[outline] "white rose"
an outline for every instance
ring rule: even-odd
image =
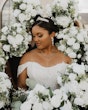
[[[5,34],[7,34],[8,30],[9,30],[7,26],[4,27],[0,30]]]
[[[71,102],[67,101],[67,103],[65,103],[61,108],[60,106],[60,110],[73,110],[72,107]]]
[[[32,16],[36,16],[38,12],[36,11],[38,10],[33,9],[31,12],[31,14]]]
[[[72,52],[67,55],[72,58],[76,58],[76,53]]]
[[[65,45],[62,44],[62,45],[57,48],[60,49],[58,50],[65,51],[66,48]]]
[[[0,62],[1,64],[5,64],[7,62],[4,60],[5,59],[0,57]]]
[[[79,33],[76,37],[79,42],[84,42],[84,37]]]
[[[78,32],[77,28],[74,26],[72,26],[69,30],[70,34],[75,36]]]
[[[10,35],[8,35],[7,39],[10,45],[11,43],[13,46],[14,42],[14,37]]]
[[[52,110],[53,108],[53,106],[47,101],[43,101],[42,105],[44,110]]]
[[[18,33],[15,37],[15,42],[18,46],[19,45],[21,44],[23,40],[23,36],[19,34]]]
[[[62,100],[60,95],[55,95],[50,99],[52,100],[50,100],[53,107],[58,108],[60,105]]]
[[[1,36],[0,40],[6,40],[6,36],[5,35],[1,35],[0,38]]]
[[[42,94],[45,90],[45,87],[39,84],[36,84],[35,88],[34,89],[35,93],[41,92]]]
[[[86,79],[85,81],[81,81],[79,84],[79,87],[82,89],[80,90],[85,90],[86,91],[87,90],[88,92],[88,83]]]
[[[73,45],[73,49],[78,50],[79,50],[80,46],[80,44],[78,43],[74,43]]]
[[[31,104],[27,101],[25,101],[22,105],[21,103],[20,110],[31,110]]]
[[[82,98],[75,98],[74,103],[77,105],[83,106],[85,102],[84,101]]]
[[[0,101],[0,109],[4,107],[5,104],[4,101]]]
[[[6,73],[2,72],[0,72],[0,77],[8,78],[8,75]]]
[[[23,25],[20,23],[15,23],[14,22],[13,27],[21,27]]]
[[[63,10],[67,10],[68,6],[68,0],[61,0],[59,5],[61,6]]]
[[[73,52],[73,50],[72,49],[68,47],[65,52],[68,54]]]
[[[27,7],[28,6],[24,3],[23,3],[18,7],[22,10],[25,10]]]
[[[36,102],[35,103],[33,106],[33,110],[43,110],[43,108],[42,103]]]
[[[19,33],[19,35],[22,31],[22,28],[18,27],[17,29],[17,33]]]
[[[85,74],[85,66],[83,65],[79,65],[81,64],[74,63],[73,66],[73,71],[78,74]]]
[[[5,80],[5,85],[7,88],[11,88],[11,81],[8,79]]]
[[[4,51],[9,52],[10,52],[10,45],[4,45],[3,48]]]
[[[73,38],[69,38],[67,42],[68,45],[70,46],[74,45],[74,44],[76,40]]]
[[[68,26],[71,21],[71,18],[66,16],[59,16],[61,17],[56,17],[56,20],[57,24],[63,26],[64,28]]]
[[[18,17],[18,15],[22,12],[18,9],[15,9],[13,12],[14,17]]]
[[[20,14],[19,14],[18,18],[19,16],[19,21],[22,22],[24,22],[26,19],[26,15],[22,13]]]
[[[69,75],[69,79],[72,81],[76,79],[76,74],[70,73]]]
[[[78,59],[82,57],[81,56],[83,55],[79,54],[77,56]]]

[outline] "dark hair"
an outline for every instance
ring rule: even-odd
[[[38,15],[34,18],[34,20],[35,21],[34,24],[31,26],[30,31],[32,31],[32,28],[33,26],[37,25],[37,26],[44,28],[46,30],[49,32],[50,35],[52,32],[58,32],[59,31],[58,26],[54,24],[53,20],[51,18],[47,18],[47,17],[41,17],[40,15]],[[38,19],[39,17],[46,20],[46,21],[40,20]],[[48,22],[47,22],[48,21]]]
[[[53,20],[51,18],[43,17],[39,15],[36,15],[34,19],[34,22],[30,28],[30,32],[32,32],[32,30],[33,26],[37,25],[38,26],[42,28],[43,28],[49,32],[50,35],[52,32],[59,32],[59,30],[58,26],[54,24]],[[57,39],[55,36],[54,39],[54,44],[58,42],[59,42],[60,39]],[[43,19],[45,20],[43,20],[38,19],[39,17]]]

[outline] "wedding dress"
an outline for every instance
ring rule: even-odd
[[[36,62],[27,62],[27,63],[20,65],[19,64],[18,71],[18,77],[24,69],[27,69],[27,74],[30,80],[32,80],[36,82],[37,83],[41,84],[47,88],[49,87],[54,90],[57,88],[58,88],[59,84],[57,84],[57,78],[59,73],[62,73],[62,75],[65,71],[68,64],[67,64],[64,62],[57,64],[53,66],[47,67],[45,67]]]

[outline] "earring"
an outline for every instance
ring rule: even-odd
[[[51,41],[52,39],[52,45],[54,45],[54,38],[52,36]]]

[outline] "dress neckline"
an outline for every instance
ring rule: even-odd
[[[38,62],[30,61],[26,62],[28,63],[37,64],[39,66],[43,68],[47,68],[58,67],[56,66],[66,64],[64,65],[68,64],[64,62],[64,61],[60,63],[54,64],[56,65],[48,66],[44,66],[40,64]],[[25,64],[25,63],[24,62],[24,64]]]

